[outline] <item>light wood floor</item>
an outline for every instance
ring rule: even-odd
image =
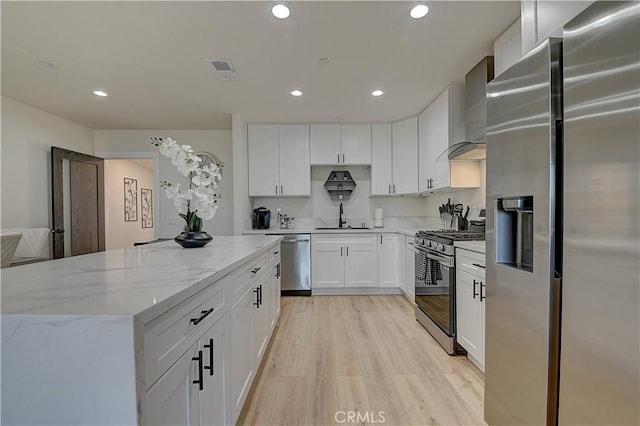
[[[369,413],[371,423],[382,423],[377,412],[384,411],[384,425],[483,425],[483,379],[481,374],[464,356],[450,357],[415,319],[412,305],[402,296],[314,296],[309,298],[283,298],[280,321],[238,423],[250,425],[322,425],[337,424],[335,417],[336,411]],[[338,421],[346,420],[345,415],[339,414]]]

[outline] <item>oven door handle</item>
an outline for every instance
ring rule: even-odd
[[[453,267],[453,259],[445,258],[447,257],[437,256],[430,253],[426,253],[426,257],[429,259],[438,261],[440,264],[446,267]]]

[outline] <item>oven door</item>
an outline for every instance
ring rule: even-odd
[[[415,293],[415,302],[420,309],[449,336],[453,338],[455,331],[455,280],[454,257],[442,255],[416,246],[415,257],[416,262]]]

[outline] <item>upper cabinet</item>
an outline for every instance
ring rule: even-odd
[[[522,57],[522,43],[521,20],[519,19],[499,37],[494,41],[494,76],[498,76],[516,62]]]
[[[469,188],[479,187],[479,161],[450,161],[446,159],[437,161],[438,157],[450,146],[458,142],[464,141],[464,89],[459,86],[453,86],[448,88],[425,109],[418,119],[419,129],[419,192],[424,193],[444,192],[452,189]]]
[[[371,124],[310,124],[311,165],[370,165],[372,160],[371,155]]]
[[[418,191],[418,120],[416,116],[405,120],[393,123],[392,128],[392,165],[393,187],[392,189],[394,194],[416,194]]]
[[[550,37],[562,37],[562,27],[581,12],[588,6],[594,2],[593,0],[568,0],[560,1],[538,0],[527,0],[521,2],[521,15],[522,53],[525,54]]]
[[[249,124],[248,129],[249,188],[249,196],[310,196],[309,131],[309,125],[291,125]]]
[[[391,195],[393,188],[392,139],[392,124],[372,124],[372,155],[371,178],[371,195]]]

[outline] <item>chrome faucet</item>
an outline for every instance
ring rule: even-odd
[[[344,215],[343,205],[344,204],[340,203],[339,212],[339,220],[338,227],[341,228],[346,224],[346,220],[343,220],[343,213]]]

